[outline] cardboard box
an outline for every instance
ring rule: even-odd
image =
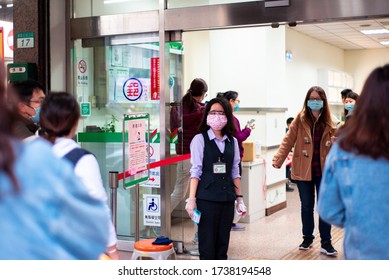
[[[244,154],[242,160],[244,162],[249,162],[254,161],[255,157],[256,157],[255,144],[254,142],[244,142],[242,143],[244,150]]]

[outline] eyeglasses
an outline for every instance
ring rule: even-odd
[[[206,92],[204,95],[204,98],[208,96],[208,94]]]
[[[236,103],[240,104],[240,100],[234,100],[234,102],[238,102]]]
[[[226,114],[222,111],[210,111],[209,114],[212,115],[224,115]]]

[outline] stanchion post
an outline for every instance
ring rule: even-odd
[[[116,171],[110,171],[109,173],[109,177],[110,197],[110,205],[112,216],[112,221],[116,231],[117,227],[117,199],[118,179],[118,172]]]

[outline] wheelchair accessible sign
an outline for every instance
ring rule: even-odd
[[[160,218],[160,195],[150,194],[143,194],[143,215],[144,225],[147,226],[159,226],[161,225]]]

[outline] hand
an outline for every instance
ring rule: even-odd
[[[115,243],[115,245],[108,247],[107,248],[106,253],[110,258],[112,260],[119,260],[120,258],[119,253],[117,249],[117,245]]]
[[[236,208],[237,212],[242,213],[242,217],[244,217],[247,211],[247,207],[245,205],[242,197],[237,197],[236,200],[237,201]]]
[[[198,208],[197,207],[196,200],[196,198],[189,198],[186,200],[186,204],[185,209],[190,217],[191,218],[193,218],[194,214],[194,209]]]
[[[332,144],[336,141],[337,137],[335,136],[331,136],[330,141],[331,139],[331,144]]]
[[[253,124],[249,126],[251,130],[255,129],[255,124],[253,122]]]
[[[273,160],[272,166],[275,168],[280,169],[280,165],[279,167],[274,161],[276,160]]]

